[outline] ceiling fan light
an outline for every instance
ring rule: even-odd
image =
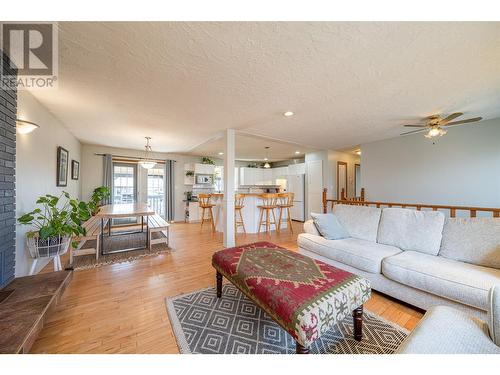
[[[271,167],[269,163],[267,161],[264,165],[264,169],[265,167],[267,169]]]

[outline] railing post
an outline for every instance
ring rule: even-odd
[[[324,188],[323,191],[322,195],[323,207],[323,213],[327,214],[327,188]]]

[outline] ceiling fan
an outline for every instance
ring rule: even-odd
[[[425,137],[432,138],[445,135],[448,132],[443,128],[446,127],[464,124],[480,121],[483,117],[477,117],[464,120],[452,121],[452,120],[463,115],[463,113],[457,112],[443,118],[437,114],[425,118],[426,123],[417,125],[418,124],[414,124],[402,125],[408,127],[421,128],[400,134],[405,135],[417,133],[426,131]]]

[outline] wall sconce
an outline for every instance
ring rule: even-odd
[[[27,134],[39,128],[39,125],[36,124],[32,122],[24,120],[16,119],[16,123],[17,131],[20,134]]]

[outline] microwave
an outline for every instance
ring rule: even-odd
[[[213,184],[213,176],[211,175],[204,175],[198,174],[200,175],[196,175],[196,184]]]

